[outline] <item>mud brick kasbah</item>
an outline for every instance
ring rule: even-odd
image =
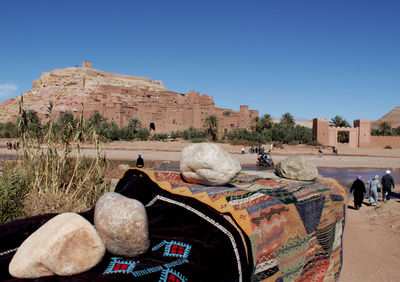
[[[143,126],[154,129],[155,132],[166,133],[177,130],[183,130],[192,126],[196,129],[202,129],[204,121],[209,115],[216,115],[219,121],[219,128],[221,132],[236,129],[249,129],[255,117],[259,115],[258,110],[249,110],[248,105],[241,105],[239,111],[216,107],[213,98],[207,95],[202,95],[192,90],[187,95],[167,90],[161,81],[153,81],[147,78],[127,75],[115,74],[94,69],[91,62],[83,61],[81,67],[70,67],[42,73],[41,77],[32,83],[33,89],[23,94],[25,109],[35,110],[42,122],[49,119],[47,108],[49,101],[53,101],[53,118],[58,118],[60,113],[70,111],[76,116],[80,116],[82,112],[85,119],[89,118],[93,113],[98,112],[110,122],[114,121],[119,127],[127,126],[130,120],[135,117],[139,118]],[[15,121],[18,116],[18,97],[0,103],[0,122]]]

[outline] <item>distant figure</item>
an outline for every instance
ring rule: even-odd
[[[375,175],[374,178],[369,181],[368,182],[370,188],[369,191],[369,200],[371,205],[376,206],[377,206],[378,202],[378,190],[380,187],[379,175]]]
[[[243,146],[241,150],[242,154],[245,154],[245,150]]]
[[[333,155],[337,155],[338,151],[336,147],[331,148],[333,149]]]
[[[274,146],[273,144],[270,144],[270,150],[268,151],[272,151]]]
[[[339,149],[335,148],[335,152],[334,152],[337,157],[338,154],[338,150]]]
[[[136,167],[140,168],[144,167],[144,161],[142,157],[141,158],[141,154],[138,154],[138,157],[136,163]]]
[[[365,186],[362,180],[362,177],[359,175],[355,181],[353,183],[350,189],[350,193],[352,193],[354,190],[353,198],[354,196],[354,206],[357,211],[360,207],[361,208],[364,196],[364,194],[366,191]]]
[[[252,153],[252,146],[249,146],[249,153]]]
[[[319,153],[321,159],[323,151],[320,149],[319,148]]]
[[[386,174],[382,177],[381,181],[382,187],[382,200],[385,201],[385,202],[390,200],[391,193],[392,187],[394,190],[395,185],[393,177],[391,175],[390,176],[391,172],[390,170],[386,170]],[[386,200],[385,198],[385,194],[387,193]]]

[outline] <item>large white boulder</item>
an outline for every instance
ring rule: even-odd
[[[92,224],[81,216],[75,213],[65,213],[56,216],[50,220],[29,236],[21,245],[14,256],[9,265],[9,273],[16,278],[37,278],[45,276],[58,275],[66,276],[80,273],[88,270],[95,266],[102,258],[105,252],[105,247]]]
[[[275,171],[278,176],[290,179],[298,180],[309,181],[315,180],[318,176],[318,171],[315,165],[309,161],[305,159],[296,156],[292,156],[283,160],[276,165],[276,169]]]
[[[185,180],[191,183],[195,183],[212,186],[217,185],[224,185],[230,182],[241,169],[240,163],[227,152],[223,150],[220,146],[210,143],[199,143],[190,145],[184,148],[181,155],[180,166],[180,170],[182,175]]]
[[[96,204],[94,218],[95,226],[107,249],[111,254],[132,257],[146,252],[150,245],[148,229],[148,223],[146,210],[142,203],[134,199],[128,198],[118,193],[110,192],[103,195]]]

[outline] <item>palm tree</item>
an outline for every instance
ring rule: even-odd
[[[350,127],[350,124],[342,117],[338,115],[335,116],[335,117],[331,119],[330,123],[336,127]],[[345,143],[349,142],[349,132],[341,131],[339,131],[338,134],[338,141],[341,143]]]
[[[272,118],[270,114],[264,114],[261,118],[259,117],[255,117],[254,120],[255,124],[252,127],[252,129],[256,131],[258,133],[262,133],[264,129],[270,129],[272,126]]]
[[[100,113],[96,111],[92,116],[90,116],[86,123],[86,124],[88,127],[90,132],[94,130],[96,130],[96,132],[99,132],[102,124],[106,122],[107,119],[100,114]]]
[[[218,129],[218,118],[214,115],[209,115],[205,120],[203,126],[205,127],[210,138],[210,140],[216,140]]]
[[[335,116],[335,117],[331,119],[330,123],[334,125],[336,127],[349,127],[350,125],[344,118],[338,115]]]
[[[141,126],[141,120],[140,122],[139,118],[135,117],[133,118],[129,121],[129,127],[133,130],[134,134],[136,134],[138,130]]]
[[[287,125],[295,125],[295,121],[293,115],[291,113],[287,112],[283,114],[281,118],[280,122]]]

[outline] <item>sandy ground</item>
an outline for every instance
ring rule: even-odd
[[[348,206],[343,240],[343,267],[339,281],[347,282],[368,281],[400,281],[400,202],[399,198],[394,198],[385,203],[381,201],[377,207],[363,205],[360,210],[353,209],[353,203],[351,198]],[[399,188],[395,189],[398,193]],[[364,203],[369,202],[365,199]]]
[[[344,235],[343,268],[339,281],[349,282],[358,281],[400,281],[400,193],[396,194],[399,198],[395,198],[386,203],[381,202],[378,207],[364,206],[359,210],[353,209],[352,199],[349,200]],[[271,152],[275,163],[288,156],[297,155],[309,160],[318,167],[369,168],[376,168],[396,170],[400,170],[400,149],[394,149],[372,148],[368,149],[350,148],[343,146],[338,147],[339,155],[334,157],[330,148],[323,149],[323,155],[319,158],[318,147],[284,145],[283,149],[278,147]],[[108,159],[119,160],[123,163],[135,161],[139,153],[141,153],[147,165],[155,164],[149,160],[158,161],[180,161],[180,151],[189,143],[178,141],[155,142],[151,141],[141,142],[122,142],[103,143],[102,148]],[[229,152],[243,165],[256,165],[257,154],[248,154],[248,146],[245,154],[241,154],[241,145],[219,144],[223,149]],[[16,151],[10,151],[5,148],[5,141],[0,143],[0,155],[15,155]],[[94,155],[93,145],[88,144],[83,147],[83,154],[90,156]],[[400,182],[394,191],[400,192]]]
[[[281,148],[275,148],[272,152],[272,156],[275,163],[289,156],[300,156],[310,161],[318,167],[380,168],[395,170],[400,170],[400,149],[365,148],[350,148],[343,145],[338,148],[339,152],[338,156],[334,156],[330,148],[323,149],[322,157],[319,158],[318,147],[314,147],[302,145],[293,146],[285,145]],[[165,161],[179,161],[182,149],[190,143],[182,141],[136,141],[134,142],[120,141],[102,144],[102,148],[108,159],[134,161],[136,160],[138,154],[141,153],[144,160]],[[243,165],[256,165],[257,154],[250,154],[246,146],[245,154],[241,154],[241,145],[219,144],[222,148],[230,153]],[[6,140],[0,140],[0,155],[16,155],[15,150],[10,151],[6,149],[5,144]],[[82,153],[88,156],[94,156],[96,152],[91,144],[82,145]],[[264,147],[268,150],[268,145]]]
[[[272,154],[275,164],[288,156],[295,155],[300,156],[310,161],[318,167],[348,167],[357,168],[355,167],[387,168],[393,170],[400,169],[400,149],[385,149],[381,148],[365,149],[343,147],[339,147],[339,152],[338,156],[333,156],[331,148],[323,149],[323,153],[321,158],[319,157],[318,148],[305,146],[292,146],[284,145],[283,149],[277,148],[272,151]],[[107,144],[103,147],[107,157],[111,159],[130,160],[135,160],[140,152],[145,160],[180,161],[180,153],[184,147],[189,144],[185,142],[151,142],[115,142]],[[245,154],[241,154],[241,146],[237,145],[223,144],[219,144],[222,148],[230,153],[243,165],[256,165],[257,155],[248,153],[248,146]],[[95,152],[88,148],[83,151],[91,155]]]

